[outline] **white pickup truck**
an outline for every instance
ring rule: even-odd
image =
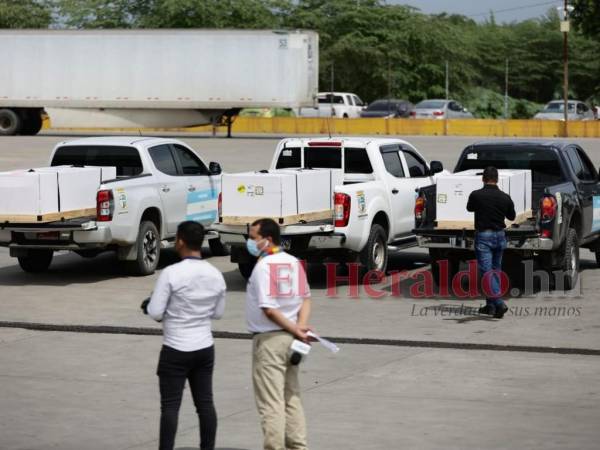
[[[435,182],[434,175],[444,170],[439,160],[428,164],[415,147],[406,141],[395,139],[337,137],[333,138],[285,139],[278,144],[268,174],[286,173],[293,169],[329,169],[333,171],[343,171],[343,182],[333,188],[333,209],[328,217],[322,220],[285,224],[281,227],[283,249],[309,262],[321,261],[328,257],[340,262],[359,260],[363,270],[386,270],[388,258],[388,245],[400,249],[417,245],[414,233],[414,203],[417,189]],[[248,236],[248,223],[228,224],[220,212],[219,222],[213,225],[213,229],[219,232],[221,241],[231,246],[231,261],[237,263],[242,275],[248,278],[256,261],[246,251],[245,242]],[[223,193],[221,209],[232,211],[230,203],[236,200],[229,198]],[[315,196],[330,195],[329,191],[325,192],[315,189],[311,194]],[[264,171],[255,173],[256,186],[260,184]],[[282,218],[272,217],[280,222]],[[295,194],[286,197],[296,198]],[[241,213],[232,216],[245,216]]]
[[[46,271],[50,265],[55,251],[71,250],[85,257],[92,257],[106,250],[115,250],[129,271],[142,275],[152,274],[157,266],[161,249],[172,245],[178,224],[185,220],[195,220],[208,227],[217,219],[217,200],[220,192],[221,166],[211,161],[208,167],[184,142],[172,139],[137,137],[97,137],[57,143],[50,158],[50,166],[89,166],[116,167],[116,179],[102,181],[91,203],[96,205],[96,215],[41,223],[13,223],[6,221],[0,222],[0,246],[9,247],[11,256],[17,257],[23,270],[30,272]],[[222,245],[215,232],[207,235],[213,255],[227,254],[227,248]]]
[[[331,92],[327,93],[323,92],[317,94],[317,107],[302,107],[297,110],[297,115],[301,117],[324,117],[347,118],[359,118],[362,110],[365,109],[365,104],[356,94],[343,92]]]

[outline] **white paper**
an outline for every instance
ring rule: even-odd
[[[319,336],[311,331],[308,331],[307,335],[315,339],[322,345],[333,353],[337,353],[340,350],[338,346],[332,342],[326,339]]]

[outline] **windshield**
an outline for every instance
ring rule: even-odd
[[[543,112],[552,113],[564,112],[564,102],[552,102],[548,104],[547,104],[543,111]],[[573,111],[575,107],[575,103],[569,103],[568,105],[568,109],[569,111]]]
[[[498,169],[527,169],[532,171],[532,183],[554,184],[559,183],[564,181],[558,156],[556,152],[549,148],[529,147],[517,147],[485,146],[487,147],[471,148],[464,152],[455,170],[455,172],[473,169],[484,169],[485,167],[492,166]]]
[[[444,108],[446,102],[444,101],[428,100],[419,103],[414,107],[417,109],[439,109]]]
[[[141,174],[143,170],[142,164],[138,150],[132,147],[118,146],[65,146],[57,149],[52,159],[51,166],[69,165],[80,166],[89,166],[116,167],[117,176],[132,176]]]
[[[318,97],[318,103],[321,104],[331,104],[329,103],[338,104],[344,104],[343,97],[339,95],[335,95],[327,94],[328,95]]]
[[[367,109],[369,111],[391,111],[395,110],[398,106],[396,102],[381,101],[377,101],[369,105]]]

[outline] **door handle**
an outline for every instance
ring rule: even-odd
[[[196,191],[196,187],[192,186],[189,186],[188,189],[189,192],[192,192]]]
[[[399,192],[399,190],[395,188],[391,190],[392,194],[398,194]]]
[[[170,191],[170,188],[167,186],[162,186],[161,190],[166,193]]]

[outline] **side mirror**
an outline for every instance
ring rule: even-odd
[[[443,165],[440,161],[432,161],[430,164],[430,174],[433,175],[434,175],[443,171],[444,170]]]
[[[215,162],[210,162],[209,167],[209,174],[212,175],[219,175],[222,173],[222,169],[219,163]]]

